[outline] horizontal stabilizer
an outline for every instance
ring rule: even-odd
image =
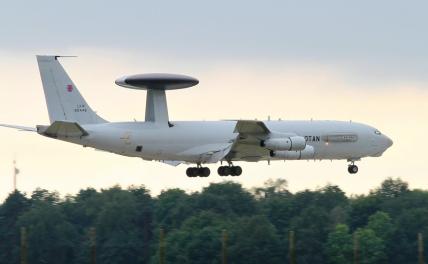
[[[89,135],[79,124],[75,122],[61,121],[55,121],[54,123],[49,126],[37,126],[37,131],[38,133],[49,137],[58,138],[79,137],[81,137]]]
[[[4,124],[0,124],[1,127],[5,127],[17,129],[21,131],[37,132],[36,128],[32,127],[19,126],[15,125]]]

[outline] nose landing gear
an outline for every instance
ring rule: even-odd
[[[348,172],[351,174],[356,174],[358,171],[358,166],[353,163],[355,162],[353,162],[349,165],[348,166]]]

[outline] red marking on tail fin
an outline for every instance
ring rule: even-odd
[[[73,90],[73,85],[69,84],[68,86],[67,84],[67,90],[68,92],[72,92]]]

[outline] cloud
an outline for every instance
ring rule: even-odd
[[[163,1],[90,1],[78,0],[64,3],[49,0],[41,2],[12,1],[2,6],[3,14],[0,18],[0,31],[2,51],[24,53],[29,51],[72,52],[81,48],[94,49],[126,50],[133,54],[153,54],[159,57],[178,57],[182,60],[202,61],[208,64],[232,59],[238,61],[256,60],[271,63],[287,61],[312,61],[352,71],[357,82],[369,78],[373,81],[425,81],[428,68],[428,37],[425,33],[427,2],[418,0],[409,2],[383,0],[374,2],[366,0],[350,3],[337,0],[319,1],[274,1],[263,2],[238,0],[233,2],[222,0],[211,2],[187,0],[177,2]]]

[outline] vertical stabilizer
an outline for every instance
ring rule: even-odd
[[[97,115],[86,102],[64,69],[58,61],[58,56],[36,56],[38,63],[48,110],[50,121],[52,124],[56,121],[72,121],[81,124],[104,123],[106,121]]]

